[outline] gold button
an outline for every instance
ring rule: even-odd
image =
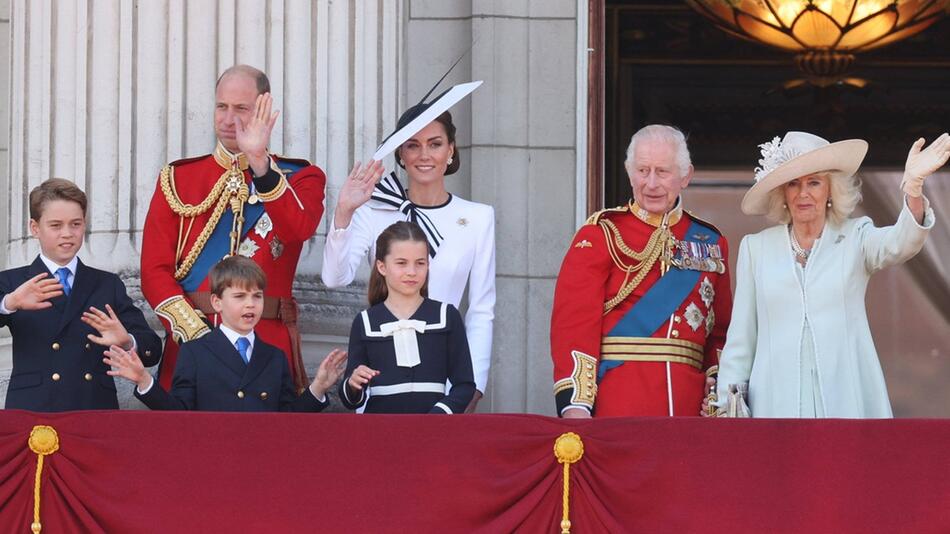
[[[51,347],[53,351],[54,350],[55,351],[60,349],[60,345],[58,342],[54,342]]]
[[[679,333],[678,330],[674,330],[676,329],[672,330],[672,337],[677,338],[679,337]]]
[[[679,323],[681,322],[681,317],[679,316],[674,316],[674,322]]]
[[[92,381],[93,377],[94,376],[90,373],[85,373],[84,378],[87,381]]]
[[[589,372],[587,373],[586,374],[586,378],[591,379],[593,378],[593,374]]]
[[[593,369],[593,365],[588,363],[586,366],[586,367],[588,370],[592,370]]]
[[[260,397],[262,400],[266,400],[268,397],[268,393],[266,392],[262,392],[260,393]]]
[[[594,395],[591,394],[593,393],[589,391],[586,393],[586,397],[590,398]]]
[[[52,378],[53,381],[59,381],[61,377],[59,373],[53,373],[51,378]]]
[[[245,393],[243,391],[239,390],[237,393],[237,397],[241,399],[242,399],[245,397]]]

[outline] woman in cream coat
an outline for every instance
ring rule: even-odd
[[[894,226],[877,228],[868,217],[848,218],[860,199],[860,182],[854,177],[868,149],[864,140],[849,140],[833,143],[804,132],[789,132],[784,138],[760,145],[763,157],[756,171],[756,182],[743,198],[741,208],[747,215],[768,215],[779,224],[743,239],[738,253],[737,282],[732,319],[721,356],[718,383],[718,406],[727,404],[729,386],[748,382],[748,404],[754,417],[825,417],[880,418],[893,417],[884,378],[872,339],[865,307],[865,293],[870,276],[882,268],[906,261],[919,252],[935,218],[922,192],[923,181],[950,158],[950,136],[945,133],[923,151],[924,139],[919,139],[910,150],[901,187],[904,195],[903,207]]]

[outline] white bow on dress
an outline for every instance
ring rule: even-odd
[[[383,336],[393,336],[397,366],[404,367],[413,367],[421,363],[418,347],[418,343],[416,333],[423,333],[425,330],[426,322],[418,320],[399,320],[393,322],[385,323],[380,325],[380,330]]]

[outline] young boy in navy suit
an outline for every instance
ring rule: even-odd
[[[251,259],[241,256],[231,256],[221,261],[210,270],[211,305],[221,318],[221,324],[209,334],[181,345],[170,391],[166,392],[145,370],[135,352],[112,346],[103,361],[113,367],[110,375],[123,377],[137,383],[135,395],[152,410],[259,411],[321,411],[329,404],[325,393],[340,380],[347,353],[341,350],[334,350],[322,361],[315,378],[306,391],[299,395],[294,389],[287,359],[280,349],[256,337],[253,331],[263,313],[266,278],[261,268]]]
[[[115,274],[85,266],[77,257],[85,235],[87,200],[85,194],[71,181],[54,178],[44,182],[32,190],[29,196],[30,232],[39,242],[41,252],[32,264],[0,272],[0,327],[8,326],[12,334],[13,367],[4,407],[42,411],[55,411],[118,408],[115,382],[101,358],[107,346],[117,345],[142,354],[146,365],[155,365],[161,354],[161,340],[148,325],[142,313],[131,301],[122,282]]]

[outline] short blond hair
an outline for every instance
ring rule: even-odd
[[[828,172],[819,172],[814,174],[828,179],[830,187],[830,198],[832,205],[828,210],[826,216],[836,225],[841,225],[853,212],[862,199],[861,188],[861,181],[856,175],[849,177],[834,177]],[[774,188],[769,194],[769,206],[766,216],[769,220],[781,224],[788,224],[791,220],[791,216],[786,204],[784,191],[787,183]]]

